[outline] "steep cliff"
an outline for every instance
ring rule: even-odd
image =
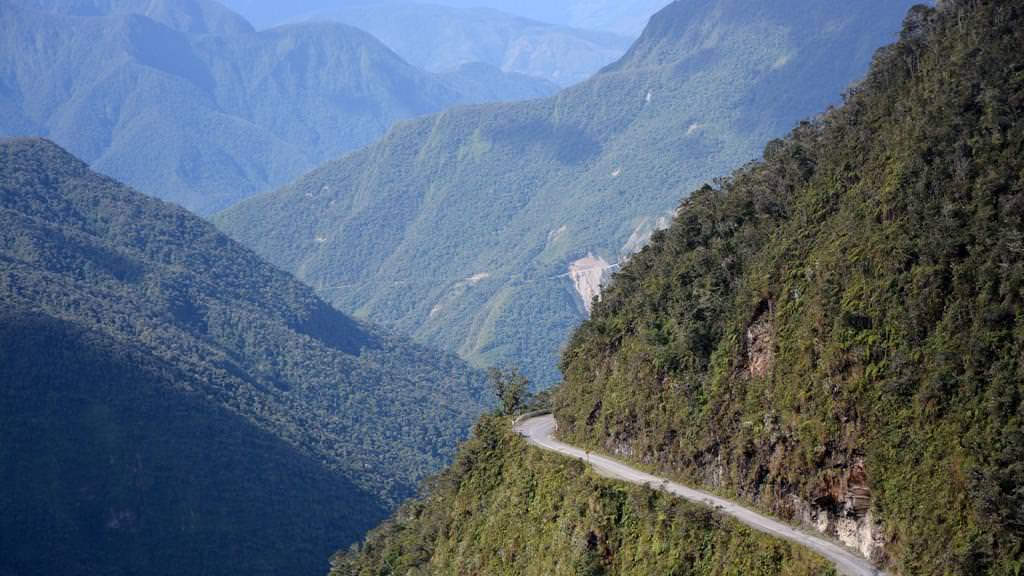
[[[898,43],[879,52],[868,78],[849,92],[846,104],[767,146],[763,160],[684,201],[674,223],[617,274],[563,356],[565,383],[556,395],[556,413],[564,438],[634,459],[694,483],[712,486],[826,531],[904,574],[1012,574],[1021,567],[1024,514],[1024,127],[1024,3],[964,0],[911,10]]]

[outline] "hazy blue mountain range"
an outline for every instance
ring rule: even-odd
[[[18,6],[51,13],[89,17],[111,15],[143,15],[172,29],[187,33],[198,34],[231,34],[252,32],[253,28],[245,18],[213,0],[18,0]]]
[[[894,39],[909,1],[880,1],[824,5],[812,0],[772,4],[738,0],[719,3],[677,2],[660,11],[626,56],[588,81],[540,101],[461,108],[398,126],[377,144],[327,164],[278,191],[249,200],[218,216],[217,225],[274,263],[293,272],[342,309],[451,350],[480,365],[511,363],[523,366],[541,386],[555,382],[559,346],[585,316],[598,283],[670,219],[679,199],[703,182],[756,158],[765,143],[789,130],[800,119],[839,101],[841,92],[864,73],[876,48]]]
[[[477,67],[441,77],[412,67],[366,32],[336,23],[299,24],[254,33],[242,19],[211,3],[177,2],[37,0],[39,11],[19,1],[0,0],[0,135],[46,135],[105,173],[155,195],[207,215],[247,196],[288,181],[321,162],[375,140],[396,121],[444,109],[454,104],[497,99],[520,99],[549,94],[554,88],[542,80],[515,75],[482,74]]]
[[[358,539],[423,478],[444,464],[485,404],[483,376],[452,355],[429,350],[346,317],[316,297],[310,289],[262,260],[184,209],[147,197],[95,172],[51,142],[33,139],[0,140],[0,543],[0,574],[315,574],[324,572],[327,558],[338,545]]]
[[[457,6],[467,6],[484,5],[539,20],[581,28],[609,31],[634,37],[640,35],[652,15],[670,3],[668,0],[569,0],[553,2],[542,0],[443,0],[447,3]],[[707,3],[702,0],[691,4]]]
[[[609,31],[634,37],[640,34],[651,15],[670,2],[666,0],[428,0],[423,4],[436,4],[460,8],[489,8],[542,22],[585,29]],[[409,0],[295,0],[288,2],[274,2],[263,0],[224,0],[224,4],[243,14],[261,28],[269,27],[300,17],[326,10],[364,6],[377,7],[409,3]],[[698,4],[706,4],[706,0],[699,0]]]
[[[619,58],[628,48],[632,41],[630,37],[553,25],[485,8],[460,8],[431,4],[393,2],[381,4],[352,4],[317,12],[299,19],[339,21],[368,31],[412,64],[433,71],[446,71],[470,62],[485,62],[506,71],[540,77],[566,86],[586,79],[601,68]]]

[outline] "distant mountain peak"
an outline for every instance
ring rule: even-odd
[[[848,24],[870,18],[899,21],[907,8],[907,2],[895,2],[884,6],[862,3],[823,3],[817,0],[788,0],[784,2],[766,2],[755,0],[675,0],[654,14],[637,40],[623,57],[603,70],[608,72],[670,64],[710,51],[724,48],[737,34],[745,35],[759,29],[765,32],[765,48],[770,50],[773,43],[771,30],[783,30],[789,42],[796,46],[842,37],[848,42],[856,40],[846,36],[856,31],[845,29]]]

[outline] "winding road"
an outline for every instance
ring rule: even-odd
[[[839,573],[845,576],[882,576],[886,574],[875,567],[868,561],[849,549],[822,537],[806,533],[796,528],[753,511],[736,503],[702,491],[693,489],[647,473],[605,456],[590,453],[554,439],[556,424],[554,416],[546,415],[522,420],[515,425],[515,430],[534,446],[570,457],[586,461],[602,476],[635,484],[656,487],[689,501],[713,507],[723,514],[730,516],[755,529],[793,542],[817,552],[833,563]]]

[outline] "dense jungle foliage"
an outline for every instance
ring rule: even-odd
[[[510,428],[507,417],[486,416],[478,424],[473,438],[462,446],[452,466],[426,484],[426,495],[403,506],[395,517],[370,534],[365,543],[335,557],[332,576],[374,576],[390,574],[437,576],[471,574],[521,576],[651,576],[756,575],[767,576],[826,575],[834,572],[824,560],[795,545],[759,533],[704,508],[682,502],[648,487],[637,487],[598,478],[580,462],[531,448]]]
[[[797,501],[840,515],[869,514],[883,526],[884,553],[898,574],[1021,574],[1024,547],[1024,112],[1024,2],[1014,1],[952,0],[910,11],[899,42],[879,52],[867,79],[850,91],[845,105],[766,147],[764,159],[712,187],[705,187],[683,203],[676,221],[618,274],[591,318],[573,337],[562,361],[566,381],[553,400],[564,439],[619,454],[684,479],[744,497],[783,515],[797,514]]]
[[[0,140],[0,302],[4,337],[0,351],[0,504],[0,568],[39,554],[41,541],[67,573],[136,573],[160,559],[184,557],[201,542],[239,552],[214,562],[200,555],[164,566],[179,573],[224,573],[227,568],[261,574],[314,573],[339,545],[357,539],[423,478],[444,466],[488,401],[485,377],[450,354],[433,351],[362,324],[330,308],[311,291],[184,210],[144,196],[100,175],[47,140]],[[181,538],[163,538],[173,528]]]
[[[913,0],[848,2],[731,0],[727,2],[674,2],[654,16],[647,30],[619,63],[554,97],[518,103],[465,107],[399,125],[377,144],[327,164],[278,191],[248,200],[216,216],[220,228],[316,289],[323,298],[347,312],[453,351],[478,366],[517,365],[541,388],[557,383],[559,349],[588,312],[568,275],[570,264],[592,253],[613,266],[641,246],[653,230],[667,222],[680,197],[702,183],[757,158],[765,143],[788,132],[800,119],[838,101],[843,88],[866,72],[873,51],[895,39],[902,16]]]

